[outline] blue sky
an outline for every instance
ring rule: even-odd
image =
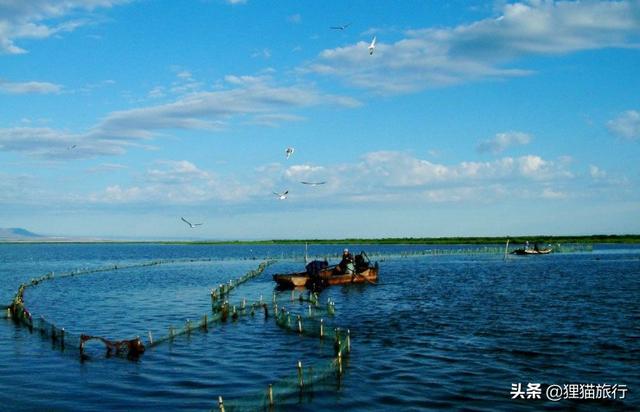
[[[228,239],[512,235],[545,234],[640,233],[640,1],[442,1],[236,1],[68,0],[0,1],[0,227],[22,227],[48,235],[156,239]],[[191,229],[180,220],[181,216],[204,225]],[[373,55],[367,49],[374,35],[378,39]],[[300,181],[326,181],[325,185],[307,186]],[[280,201],[273,193],[287,190],[288,198]],[[286,147],[296,148],[292,157],[285,159]],[[343,31],[329,28],[349,24]]]

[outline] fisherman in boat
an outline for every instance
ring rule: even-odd
[[[354,274],[355,272],[354,260],[353,256],[346,247],[343,252],[342,258],[341,262],[337,265],[336,270],[339,274]]]

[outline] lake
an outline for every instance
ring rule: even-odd
[[[0,303],[8,306],[21,283],[51,272],[58,277],[26,289],[24,301],[31,313],[63,328],[71,335],[85,333],[113,339],[128,339],[138,336],[145,342],[168,335],[168,327],[183,328],[187,319],[197,324],[204,313],[212,314],[210,290],[257,268],[264,259],[276,260],[263,273],[234,289],[228,298],[231,305],[262,300],[270,306],[268,318],[259,309],[251,316],[246,309],[237,320],[213,323],[207,332],[198,329],[148,349],[137,359],[106,355],[96,342],[87,348],[88,359],[81,362],[77,348],[62,349],[48,338],[6,319],[0,319],[0,410],[218,410],[218,396],[222,396],[227,411],[261,409],[270,383],[279,394],[274,410],[314,411],[339,408],[350,411],[425,410],[531,411],[546,408],[589,410],[640,409],[640,247],[636,245],[595,245],[593,251],[504,258],[500,253],[473,253],[479,246],[370,245],[310,245],[309,254],[337,264],[337,256],[345,246],[354,251],[365,250],[380,266],[380,283],[327,288],[319,294],[320,307],[311,307],[315,318],[322,317],[328,331],[336,327],[350,330],[351,353],[344,357],[344,374],[330,373],[321,380],[307,382],[301,392],[297,387],[297,361],[318,373],[330,370],[336,354],[331,340],[301,335],[276,324],[273,315],[274,284],[270,275],[303,270],[301,246],[116,244],[0,244]],[[277,292],[275,297],[280,307],[304,315],[309,311],[309,302],[299,302],[299,292]],[[610,399],[577,399],[578,389],[584,398],[591,385],[609,388]],[[117,265],[119,269],[63,278],[60,274],[88,268],[104,268]],[[557,403],[544,396],[552,384],[567,391]],[[125,267],[158,260],[172,261],[152,266]],[[335,315],[323,311],[328,300],[335,302]],[[535,399],[535,384],[540,384],[542,399]],[[426,252],[436,247],[441,253]]]

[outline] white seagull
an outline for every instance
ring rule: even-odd
[[[185,222],[187,224],[192,228],[194,228],[203,224],[204,223],[192,223],[188,221],[183,217],[181,217],[181,220]]]
[[[277,196],[279,200],[284,200],[286,199],[288,194],[288,190],[287,190],[282,193],[273,192],[273,194]]]
[[[293,147],[289,147],[285,150],[286,158],[286,159],[290,159],[288,158],[294,153],[294,149]]]
[[[369,54],[372,55],[376,46],[376,36],[374,36],[373,40],[372,40],[370,45],[368,46]]]
[[[301,181],[300,183],[307,185],[314,186],[316,186],[326,184],[326,181],[314,182]]]
[[[347,24],[338,26],[331,26],[330,29],[339,30],[344,30],[352,24],[350,23]]]

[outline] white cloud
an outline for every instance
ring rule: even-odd
[[[274,113],[272,114],[258,115],[254,116],[252,123],[265,126],[272,127],[277,127],[280,123],[285,122],[303,121],[305,118],[301,116],[289,114],[284,114]]]
[[[541,194],[539,195],[543,198],[548,199],[563,199],[567,197],[567,194],[550,188],[544,188]]]
[[[336,105],[346,107],[356,107],[361,103],[349,97],[324,94],[311,85],[301,84],[284,86],[274,85],[269,77],[227,76],[226,80],[233,87],[220,90],[195,92],[179,98],[170,103],[110,113],[96,125],[84,132],[73,132],[48,128],[0,128],[0,150],[23,152],[34,156],[57,158],[74,158],[123,154],[128,146],[138,145],[155,137],[162,131],[181,129],[193,129],[215,131],[227,127],[236,119],[247,119],[253,122],[271,123],[302,120],[300,116],[285,112],[293,110],[322,105]],[[72,144],[78,144],[74,151],[66,150]]]
[[[154,86],[148,93],[148,97],[153,99],[157,98],[161,98],[165,96],[165,90],[163,86]]]
[[[177,73],[177,77],[181,78],[182,79],[191,79],[193,76],[191,72],[187,70],[183,70]]]
[[[264,48],[260,50],[255,50],[251,55],[251,57],[255,58],[260,57],[265,59],[269,59],[271,56],[271,50],[268,48]]]
[[[15,203],[29,203],[35,201],[41,193],[40,192],[40,186],[36,179],[32,176],[22,174],[18,175],[6,173],[0,171],[0,205]]]
[[[68,15],[79,12],[90,12],[99,8],[109,8],[119,4],[125,3],[129,0],[67,0],[63,1],[51,0],[5,0],[0,2],[0,53],[11,54],[17,54],[26,53],[26,50],[16,45],[15,41],[21,39],[43,39],[58,33],[71,31],[90,22],[86,19],[68,19]],[[56,20],[55,24],[52,20]]]
[[[0,81],[0,92],[11,94],[45,94],[58,93],[62,90],[62,86],[57,84],[46,82],[28,81],[30,82],[6,82]]]
[[[594,179],[602,179],[606,177],[607,173],[596,166],[594,165],[590,165],[589,168],[589,172],[590,176]]]
[[[290,22],[296,24],[300,24],[302,20],[302,18],[300,14],[294,14],[289,16],[288,15],[287,20]]]
[[[4,151],[23,152],[37,157],[56,158],[66,158],[89,157],[99,155],[118,155],[124,153],[124,147],[129,143],[103,139],[87,140],[84,136],[63,130],[59,130],[43,127],[16,127],[0,129],[0,150]],[[78,146],[70,151],[72,145]]]
[[[640,112],[635,110],[630,110],[620,114],[617,118],[608,121],[607,126],[612,133],[623,138],[631,140],[635,140],[640,138]]]
[[[487,202],[509,196],[520,198],[543,197],[550,198],[562,192],[554,186],[571,181],[574,177],[562,160],[548,160],[535,155],[516,157],[506,157],[489,162],[464,161],[457,164],[448,165],[417,158],[405,152],[388,151],[368,152],[356,163],[319,166],[307,164],[293,165],[284,170],[283,176],[291,183],[306,180],[327,181],[327,184],[316,190],[305,192],[305,196],[315,199],[322,198],[335,203],[337,198],[345,202],[390,202],[403,203],[412,201],[449,202],[468,200]],[[262,171],[263,175],[283,173],[280,168]]]
[[[124,170],[128,168],[126,165],[124,165],[116,163],[104,163],[97,166],[87,169],[87,172],[91,173],[112,172],[120,170]]]
[[[528,134],[520,132],[505,132],[496,134],[492,139],[484,140],[477,147],[478,152],[490,152],[496,154],[503,152],[509,147],[515,145],[526,145],[531,141],[531,137]]]
[[[348,204],[392,204],[394,208],[409,204],[471,202],[475,204],[499,202],[505,199],[511,200],[562,199],[574,197],[601,196],[605,193],[617,193],[626,182],[600,179],[596,192],[587,180],[573,176],[562,161],[547,159],[534,155],[501,158],[488,162],[468,161],[450,164],[428,162],[405,152],[380,151],[367,153],[353,162],[332,164],[294,164],[286,167],[281,163],[264,164],[251,172],[220,174],[201,168],[189,160],[169,160],[157,161],[141,174],[133,174],[131,183],[123,184],[121,179],[92,194],[58,195],[57,203],[88,201],[95,204],[135,204],[159,207],[170,205],[256,205],[261,202],[259,208],[270,207],[264,201],[273,200],[271,192],[289,189],[291,196],[287,201],[294,207],[302,205],[306,207],[331,207]],[[8,191],[1,195],[15,203],[32,197],[20,189],[16,179],[9,176],[0,185]],[[124,166],[117,164],[105,164],[90,172],[124,170]],[[303,186],[300,181],[326,181],[324,185],[315,187]],[[55,199],[53,193],[41,193],[42,198]],[[590,168],[598,176],[603,176],[601,170]],[[36,181],[28,187],[38,187]]]
[[[228,3],[232,5],[240,4],[244,4],[247,3],[247,0],[224,0]]]
[[[231,175],[222,178],[211,172],[200,169],[191,162],[184,160],[180,161],[158,161],[154,167],[147,170],[132,186],[124,187],[118,184],[108,186],[101,192],[92,194],[88,199],[94,203],[119,204],[153,204],[157,205],[170,204],[193,204],[206,202],[219,203],[234,203],[247,201],[257,194],[261,194],[264,189],[259,189],[254,185],[240,184]]]
[[[150,182],[168,184],[170,183],[181,184],[201,179],[207,180],[212,176],[208,173],[199,169],[196,165],[188,161],[185,160],[181,161],[160,161],[157,163],[165,168],[158,168],[147,170],[147,180]]]
[[[367,51],[368,42],[359,42],[349,46],[326,50],[320,53],[316,60],[303,67],[300,71],[340,77],[354,86],[374,90],[380,93],[402,93],[478,80],[530,75],[530,71],[511,67],[510,63],[524,56],[560,54],[611,47],[636,47],[640,25],[640,3],[636,1],[598,2],[577,2],[533,0],[528,2],[503,5],[500,18],[481,20],[473,23],[450,28],[413,30],[405,33],[405,37],[392,43],[379,34],[376,51],[371,57]]]

